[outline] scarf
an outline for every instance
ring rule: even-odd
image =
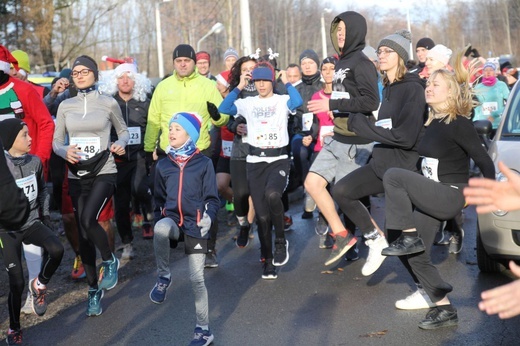
[[[244,89],[245,90],[249,92],[255,92],[256,90],[256,88],[254,82],[250,82],[247,84],[246,85]]]
[[[489,87],[494,86],[496,84],[497,80],[496,76],[491,76],[493,77],[483,77],[482,80],[482,84]]]
[[[20,166],[24,164],[28,158],[28,155],[26,154],[16,157],[11,156],[9,152],[5,150],[4,151],[4,152],[7,158],[16,166]]]
[[[78,92],[85,93],[85,94],[90,92],[94,90],[96,90],[96,86],[94,85],[93,85],[89,87],[84,89],[78,89],[77,88]]]
[[[196,151],[197,149],[196,145],[191,138],[188,138],[188,139],[182,146],[178,148],[174,148],[168,145],[169,146],[165,149],[168,154],[172,159],[174,161],[178,163],[183,163],[187,161]]]

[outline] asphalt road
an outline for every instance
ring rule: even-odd
[[[360,272],[367,250],[364,244],[360,247],[362,259],[355,262],[340,261],[336,267],[326,268],[323,264],[330,252],[318,248],[318,237],[314,231],[314,220],[301,220],[301,200],[292,204],[289,213],[293,215],[294,225],[286,235],[290,243],[290,261],[279,270],[277,280],[263,280],[259,254],[259,244],[256,236],[246,249],[238,249],[230,239],[236,230],[227,228],[220,230],[218,245],[220,268],[206,270],[206,280],[210,302],[210,326],[215,336],[214,346],[259,345],[520,345],[520,317],[503,321],[494,316],[488,316],[477,309],[480,291],[511,281],[507,273],[488,275],[480,273],[476,264],[475,245],[475,231],[476,215],[472,208],[466,209],[464,249],[459,255],[448,254],[448,247],[434,247],[433,259],[444,278],[455,287],[450,299],[459,311],[459,326],[431,331],[418,329],[417,324],[424,316],[427,310],[403,311],[396,310],[393,303],[411,293],[413,284],[397,258],[388,258],[372,277],[363,277]],[[28,345],[189,345],[195,323],[194,302],[188,277],[187,260],[184,256],[174,256],[171,265],[173,281],[169,289],[167,299],[162,305],[152,304],[148,295],[155,282],[155,263],[151,263],[146,274],[121,284],[106,294],[102,301],[103,313],[100,317],[85,317],[86,303],[71,307],[52,319],[24,330],[24,339]],[[382,221],[384,200],[375,198],[372,208],[378,222]],[[329,268],[333,273],[323,273]],[[181,246],[175,251],[184,251]]]

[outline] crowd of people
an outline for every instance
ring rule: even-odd
[[[411,34],[405,30],[386,34],[374,48],[366,45],[367,24],[363,15],[349,10],[333,18],[329,33],[336,54],[320,60],[314,49],[306,49],[285,69],[279,69],[273,49],[241,57],[232,47],[224,51],[225,71],[212,75],[210,54],[205,51],[196,52],[189,44],[179,44],[173,51],[173,72],[153,88],[132,59],[122,60],[114,70],[101,75],[96,60],[83,54],[54,81],[50,90],[25,82],[30,66],[27,53],[0,48],[0,136],[5,155],[0,155],[0,180],[3,198],[0,204],[0,245],[10,281],[8,345],[22,345],[21,313],[45,314],[47,286],[61,262],[65,250],[50,221],[50,198],[62,214],[64,232],[75,255],[71,279],[87,278],[87,316],[101,316],[103,295],[117,285],[120,261],[135,258],[132,226],[140,226],[144,239],[152,239],[158,276],[148,296],[155,305],[165,301],[172,279],[169,253],[183,241],[197,313],[192,345],[210,345],[215,338],[210,328],[208,294],[204,278],[204,269],[217,267],[218,210],[224,205],[232,206],[238,227],[236,246],[245,249],[257,228],[263,279],[277,279],[277,268],[289,262],[291,252],[285,230],[293,224],[288,215],[288,186],[304,186],[303,219],[314,219],[320,247],[330,252],[326,267],[342,259],[357,260],[360,237],[369,250],[361,275],[373,275],[388,256],[398,256],[418,289],[394,304],[402,310],[429,309],[418,325],[422,330],[458,325],[457,310],[447,295],[453,290],[432,263],[430,251],[439,232],[452,231],[448,243],[453,254],[461,251],[464,232],[459,217],[466,203],[478,204],[478,213],[501,209],[520,208],[520,187],[515,173],[507,184],[493,182],[496,170],[471,121],[488,120],[496,130],[510,89],[518,77],[518,70],[483,59],[472,46],[461,48],[459,53],[426,37],[416,41],[417,63],[410,54]],[[519,314],[520,280],[512,284],[483,293],[479,308],[504,319]],[[380,227],[370,214],[370,196],[385,193],[386,227]],[[21,258],[26,258],[29,285],[25,306],[21,306],[25,282]],[[124,249],[120,258],[115,255],[113,218]],[[469,180],[470,159],[478,166],[485,179]],[[511,270],[520,276],[520,268],[512,263]],[[53,181],[52,195],[47,189],[46,181]],[[503,173],[510,173],[506,166],[498,166]],[[512,302],[507,309],[502,302]]]

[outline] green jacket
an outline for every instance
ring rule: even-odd
[[[207,78],[201,75],[195,70],[190,76],[179,79],[176,72],[171,76],[160,82],[154,92],[152,97],[148,114],[148,118],[144,140],[144,150],[147,152],[153,152],[156,147],[157,138],[159,141],[158,146],[164,151],[169,144],[168,136],[169,128],[169,121],[174,114],[181,112],[197,113],[203,120],[199,138],[196,144],[201,151],[207,149],[210,145],[210,137],[209,132],[211,125],[220,126],[227,124],[229,116],[221,113],[221,118],[217,121],[213,121],[208,113],[206,101],[216,104],[217,109],[222,101],[222,98],[214,82]]]

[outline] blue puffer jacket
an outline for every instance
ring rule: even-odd
[[[194,238],[208,238],[210,233],[203,237],[197,224],[202,218],[205,211],[214,223],[220,206],[215,174],[211,159],[203,155],[198,150],[183,164],[176,163],[170,155],[158,162],[156,168],[154,193],[155,205],[155,223],[164,217],[169,217],[175,221],[181,231]]]

